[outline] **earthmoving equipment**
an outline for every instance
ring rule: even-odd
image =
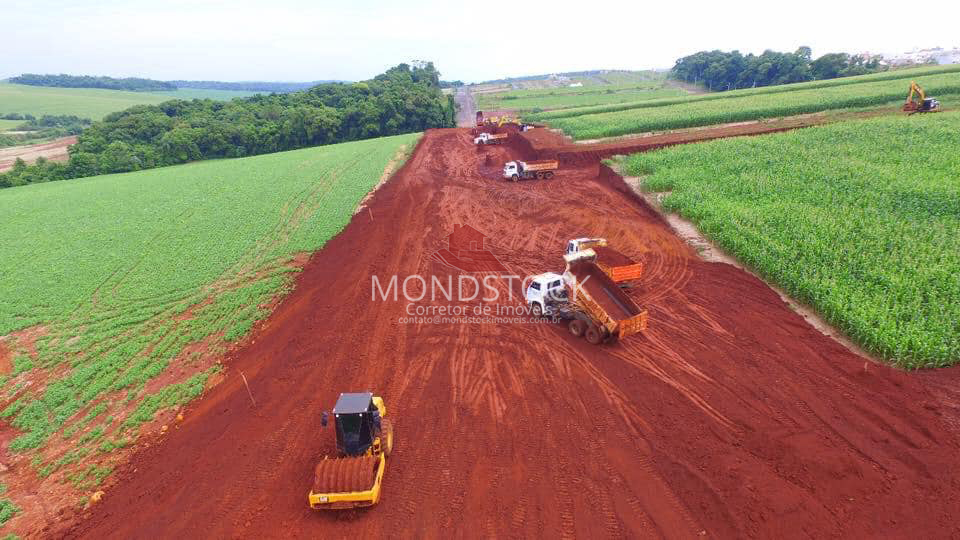
[[[902,110],[911,114],[917,113],[934,112],[938,112],[941,110],[939,101],[933,98],[927,98],[925,92],[922,87],[915,82],[911,81],[909,92],[905,103]]]
[[[534,276],[525,293],[526,300],[533,317],[556,317],[567,321],[569,331],[576,336],[583,336],[590,344],[608,343],[646,330],[648,312],[641,308],[591,260],[590,249],[563,256],[568,264],[562,275],[550,272]]]
[[[613,248],[609,247],[607,240],[603,238],[579,238],[568,241],[565,255],[581,252],[590,249],[595,253],[594,263],[616,283],[624,283],[639,279],[643,272],[643,263],[636,262]]]
[[[474,142],[477,145],[500,144],[508,138],[508,133],[491,134],[489,133],[481,133],[479,136],[475,137]]]
[[[503,170],[503,177],[510,180],[515,181],[522,179],[530,179],[534,178],[543,179],[549,179],[554,177],[554,171],[558,170],[559,164],[557,160],[543,160],[539,161],[531,161],[527,162],[521,161],[510,161],[505,164]]]
[[[481,111],[477,111],[476,114],[476,127],[482,127],[483,123],[483,112]]]
[[[390,420],[386,419],[386,408],[382,398],[368,393],[341,393],[333,411],[338,456],[326,456],[316,465],[314,483],[308,495],[309,506],[314,509],[345,509],[372,506],[380,500],[381,484],[387,457],[391,454],[393,443],[393,429]],[[321,421],[323,428],[327,425],[328,413],[324,412]]]

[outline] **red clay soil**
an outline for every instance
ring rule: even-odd
[[[827,117],[811,116],[803,116],[783,119],[776,122],[755,122],[678,131],[657,135],[634,137],[627,137],[591,144],[575,144],[548,129],[535,129],[523,133],[537,159],[558,159],[563,164],[582,163],[586,164],[616,155],[643,152],[669,146],[729,137],[767,134],[791,130],[825,123],[829,121]]]
[[[618,285],[609,278],[597,265],[581,262],[571,264],[570,270],[577,279],[578,286],[585,290],[592,299],[599,304],[608,315],[619,321],[626,320],[642,311],[621,289]]]
[[[960,536],[957,506],[960,495],[956,395],[933,390],[928,378],[865,361],[810,326],[761,281],[730,265],[704,262],[617,178],[593,165],[566,167],[555,179],[512,183],[496,179],[502,162],[522,156],[509,146],[488,148],[496,164],[485,167],[466,129],[428,130],[408,164],[372,197],[369,208],[309,260],[293,291],[254,331],[249,343],[226,358],[225,380],[187,410],[185,421],[118,470],[102,501],[77,519],[55,524],[38,535],[96,538],[243,537],[251,538],[532,537],[939,537]],[[523,275],[560,270],[566,240],[597,235],[646,262],[642,285],[629,293],[651,313],[648,331],[611,346],[592,346],[555,324],[405,322],[407,301],[371,300],[371,276],[457,276],[454,270],[430,256],[446,244],[454,224],[469,224],[487,236],[487,246],[512,273]],[[341,392],[366,390],[384,396],[398,438],[385,473],[381,503],[369,510],[338,513],[310,511],[306,499],[322,449],[319,420]],[[450,304],[427,296],[419,305]],[[242,382],[245,373],[255,407]]]
[[[22,159],[30,165],[39,157],[45,157],[48,161],[59,162],[64,162],[69,159],[68,148],[77,142],[77,136],[70,136],[43,143],[5,148],[0,149],[0,173],[12,169],[17,158]]]
[[[592,248],[597,256],[597,260],[609,266],[626,266],[634,264],[636,263],[627,256],[613,248],[608,246],[597,246]]]

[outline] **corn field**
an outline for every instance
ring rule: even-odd
[[[868,351],[901,366],[911,368],[953,365],[960,360],[960,167],[960,112],[948,112],[850,122],[761,137],[720,140],[630,156],[625,163],[628,174],[645,176],[644,189],[656,192],[671,191],[663,200],[666,208],[694,221],[705,235],[794,297],[818,310],[824,317]]]

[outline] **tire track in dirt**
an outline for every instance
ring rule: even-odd
[[[660,217],[596,164],[566,168],[554,180],[504,183],[495,177],[502,160],[519,156],[512,146],[475,150],[466,130],[433,130],[425,134],[409,162],[369,200],[370,216],[363,212],[307,264],[294,291],[268,319],[258,324],[248,344],[226,359],[225,381],[188,409],[185,421],[159,444],[140,450],[92,511],[47,533],[86,537],[202,536],[207,537],[550,536],[719,537],[766,536],[947,536],[958,533],[952,506],[960,491],[955,459],[960,443],[947,421],[954,410],[928,396],[924,380],[883,366],[870,366],[809,326],[759,280],[729,265],[701,262]],[[457,224],[468,224],[489,236],[490,248],[510,271],[526,273],[561,270],[564,241],[577,236],[606,236],[619,250],[646,263],[647,276],[629,293],[652,312],[649,332],[608,347],[592,347],[553,324],[403,324],[407,302],[371,300],[370,278],[421,274],[446,279],[460,274],[431,258]],[[383,396],[397,428],[397,448],[387,464],[381,504],[364,512],[314,513],[305,504],[313,470],[325,446],[319,442],[319,411],[331,408],[339,391],[372,390]],[[258,403],[253,410],[237,371],[245,372]],[[520,294],[517,284],[498,286],[498,292]],[[818,403],[812,415],[800,403]],[[491,305],[517,305],[517,297]]]

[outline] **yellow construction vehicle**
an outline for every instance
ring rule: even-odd
[[[941,110],[939,101],[933,98],[926,97],[925,90],[915,82],[911,81],[909,92],[905,103],[902,110],[911,114],[927,112],[938,112]]]
[[[393,429],[390,420],[386,419],[386,408],[382,398],[368,393],[341,393],[333,411],[338,456],[326,456],[316,465],[314,483],[308,495],[309,506],[314,509],[346,509],[371,506],[379,502],[386,460],[393,448]],[[326,427],[328,423],[328,413],[324,412],[321,418],[321,426]]]

